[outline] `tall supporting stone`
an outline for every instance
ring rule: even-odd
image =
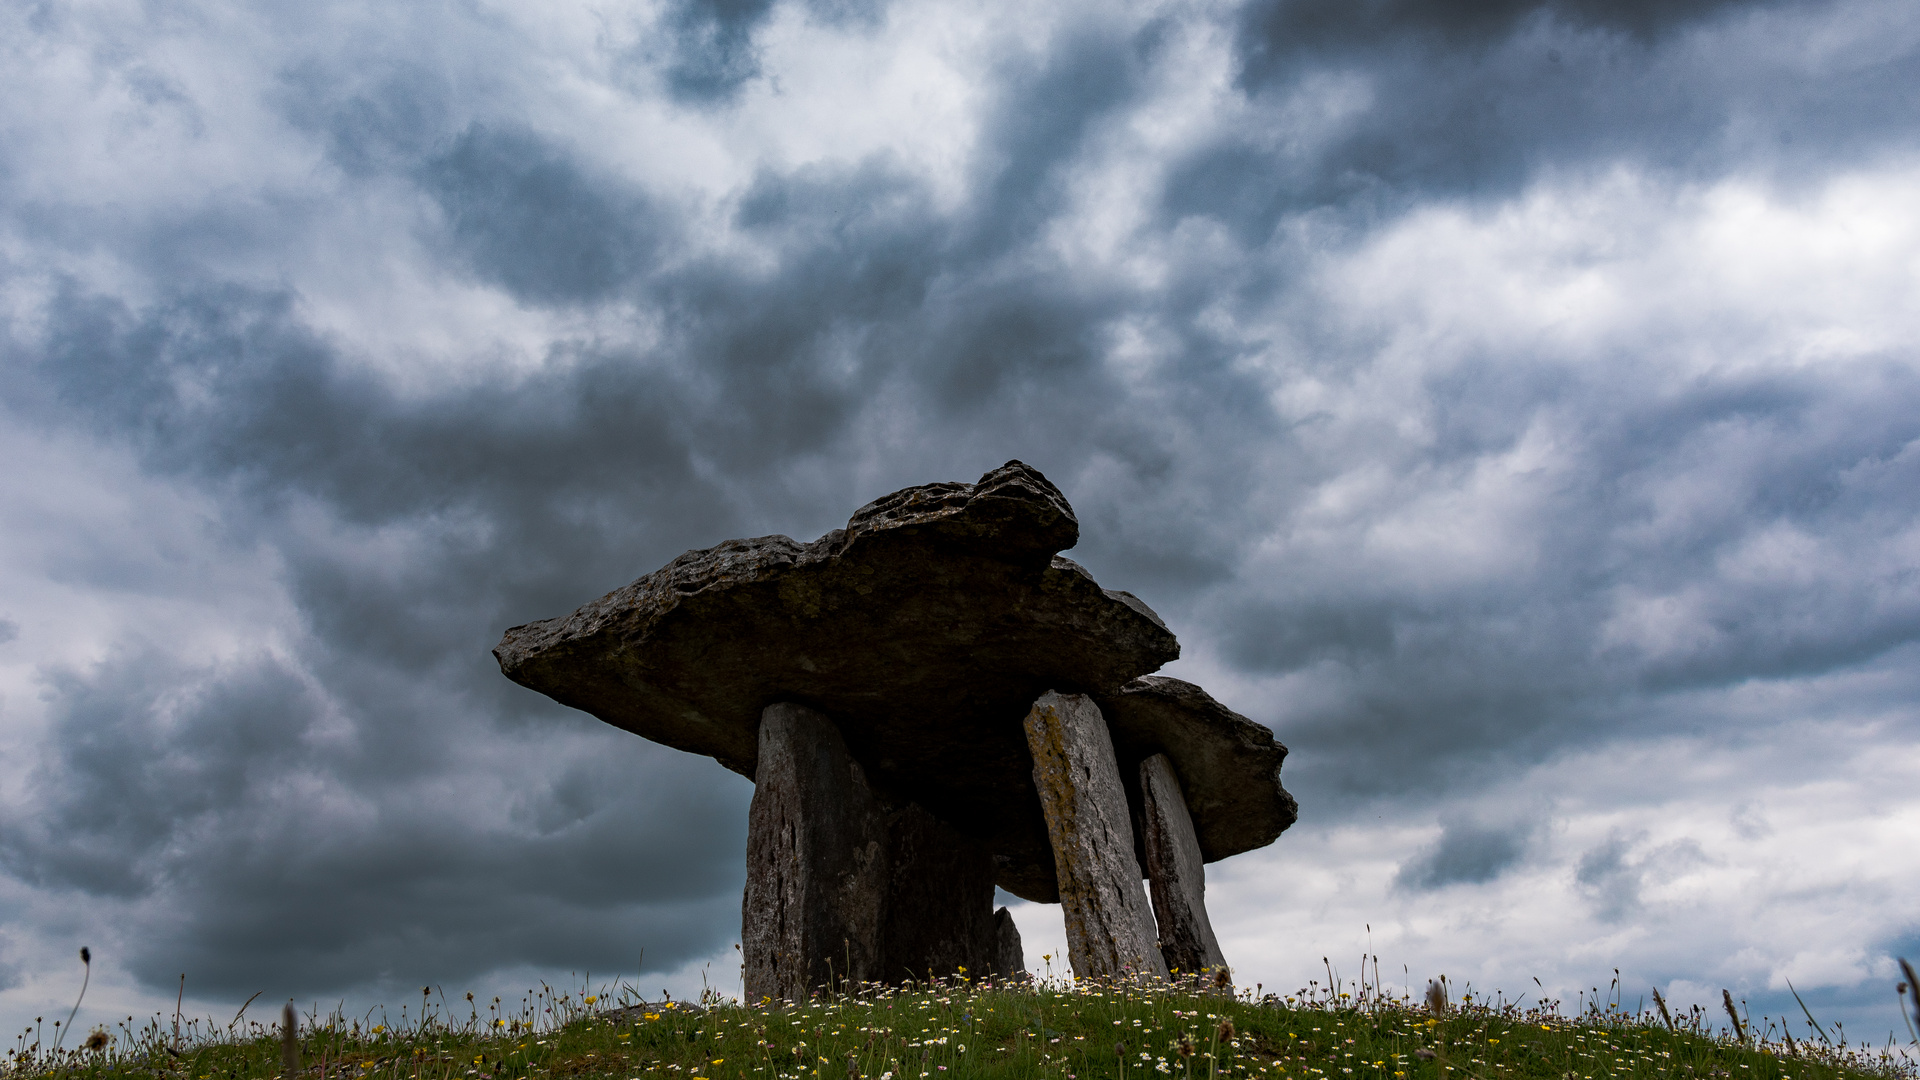
[[[1002,907],[995,912],[995,931],[992,962],[990,973],[997,980],[1003,982],[1027,978],[1022,940],[1008,908]]]
[[[1077,978],[1116,979],[1144,975],[1167,976],[1167,969],[1155,941],[1155,930],[1141,884],[1127,802],[1107,725],[1098,707],[1086,696],[1048,692],[1037,700],[1025,720],[1025,731],[1034,766],[1033,773],[1053,850],[1072,968]]]
[[[882,809],[834,724],[824,715],[797,704],[781,703],[765,708],[759,729],[756,786],[749,810],[747,877],[743,901],[742,951],[745,999],[805,1000],[815,988],[846,978],[864,982],[881,976],[880,937],[888,879]]]
[[[1227,967],[1204,905],[1204,862],[1179,781],[1170,758],[1163,753],[1150,756],[1140,764],[1139,775],[1142,798],[1142,840],[1162,955],[1169,969],[1183,977],[1215,974]]]
[[[977,978],[994,970],[1003,948],[1003,915],[993,909],[995,864],[986,844],[962,834],[911,801],[895,807],[874,791],[832,719],[804,706],[783,703],[766,708],[760,724],[756,789],[749,812],[748,869],[743,905],[744,990],[748,999],[803,1000],[815,990],[849,979],[856,983],[951,976],[963,968]]]

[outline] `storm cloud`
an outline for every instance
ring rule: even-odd
[[[1920,517],[1919,235],[1920,16],[1898,2],[1415,2],[1021,7],[694,1],[599,8],[200,5],[196,19],[68,5],[6,10],[0,164],[1,485],[0,752],[21,765],[0,781],[0,1003],[10,1018],[61,997],[73,947],[91,942],[114,1001],[145,1008],[183,972],[208,1006],[271,992],[373,1001],[398,989],[636,971],[669,982],[725,971],[737,932],[747,784],[711,763],[643,743],[505,682],[487,652],[506,626],[566,612],[694,547],[775,531],[811,540],[888,490],[1027,460],[1062,486],[1083,523],[1076,560],[1151,603],[1183,638],[1181,673],[1280,734],[1303,820],[1272,849],[1219,865],[1209,896],[1238,971],[1276,987],[1349,945],[1512,988],[1534,974],[1577,989],[1606,966],[1708,1001],[1725,984],[1762,1003],[1794,985],[1869,1025],[1891,1017],[1866,991],[1919,929],[1905,912],[1920,862],[1886,849],[1916,815]],[[1627,923],[1642,931],[1627,956],[1594,953]]]

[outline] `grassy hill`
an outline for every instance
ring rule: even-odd
[[[1304,993],[1288,998],[1202,993],[1189,989],[1040,984],[978,986],[961,979],[843,995],[801,1003],[644,1003],[540,990],[515,1003],[436,1000],[430,993],[393,1023],[382,1017],[296,1017],[294,1039],[283,1038],[282,1025],[238,1021],[221,1030],[154,1022],[91,1033],[78,1048],[50,1051],[28,1032],[8,1054],[7,1071],[22,1078],[135,1076],[166,1080],[533,1080],[553,1078],[745,1078],[751,1080],[953,1080],[965,1078],[1339,1080],[1632,1080],[1669,1077],[1708,1080],[1840,1080],[1857,1076],[1909,1080],[1917,1075],[1908,1059],[1763,1034],[1714,1033],[1697,1010],[1670,1024],[1657,1015],[1593,1007],[1577,1017],[1502,1003],[1420,1004],[1370,993]]]

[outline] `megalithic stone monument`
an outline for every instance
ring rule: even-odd
[[[1150,608],[1128,593],[1102,589],[1084,569],[1056,553],[1076,543],[1079,525],[1061,492],[1031,467],[1012,461],[974,484],[944,483],[904,489],[859,509],[845,527],[806,545],[780,535],[735,541],[690,553],[567,616],[511,628],[494,652],[508,678],[641,736],[714,759],[755,782],[742,939],[748,997],[794,998],[834,983],[987,973],[1011,978],[1025,966],[1010,916],[992,907],[993,886],[1038,903],[1117,892],[1112,882],[1131,875],[1131,915],[1091,919],[1071,958],[1078,976],[1167,970],[1140,888],[1141,861],[1165,867],[1171,896],[1186,897],[1184,917],[1157,899],[1162,947],[1172,920],[1204,916],[1199,865],[1271,843],[1297,816],[1278,774],[1286,752],[1269,733],[1190,684],[1149,674],[1179,654],[1177,640]],[[1072,702],[1071,738],[1036,748],[1028,718],[1041,701]],[[1170,800],[1179,800],[1192,834],[1156,864],[1152,827],[1175,818]],[[1111,765],[1096,793],[1076,769],[1046,773],[1040,759],[1057,744],[1067,760]],[[1159,754],[1172,774],[1142,787],[1142,763]]]

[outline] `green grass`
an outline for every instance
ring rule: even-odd
[[[1181,989],[1050,985],[976,986],[961,980],[761,1007],[708,998],[705,1007],[677,1003],[619,1008],[609,998],[539,991],[512,1005],[424,997],[396,1023],[377,1013],[357,1019],[308,1015],[296,1025],[299,1080],[549,1080],[553,1078],[744,1078],[748,1080],[957,1080],[961,1078],[1251,1078],[1263,1080],[1634,1080],[1651,1076],[1711,1080],[1914,1080],[1907,1059],[1823,1044],[1715,1034],[1696,1010],[1671,1029],[1653,1014],[1634,1015],[1609,1006],[1577,1016],[1470,999],[1437,1015],[1405,999],[1321,993],[1288,998],[1211,995]],[[286,1080],[280,1025],[237,1020],[224,1028],[159,1022],[93,1033],[90,1046],[51,1053],[26,1033],[9,1052],[6,1070],[17,1077],[149,1077],[155,1080]]]

